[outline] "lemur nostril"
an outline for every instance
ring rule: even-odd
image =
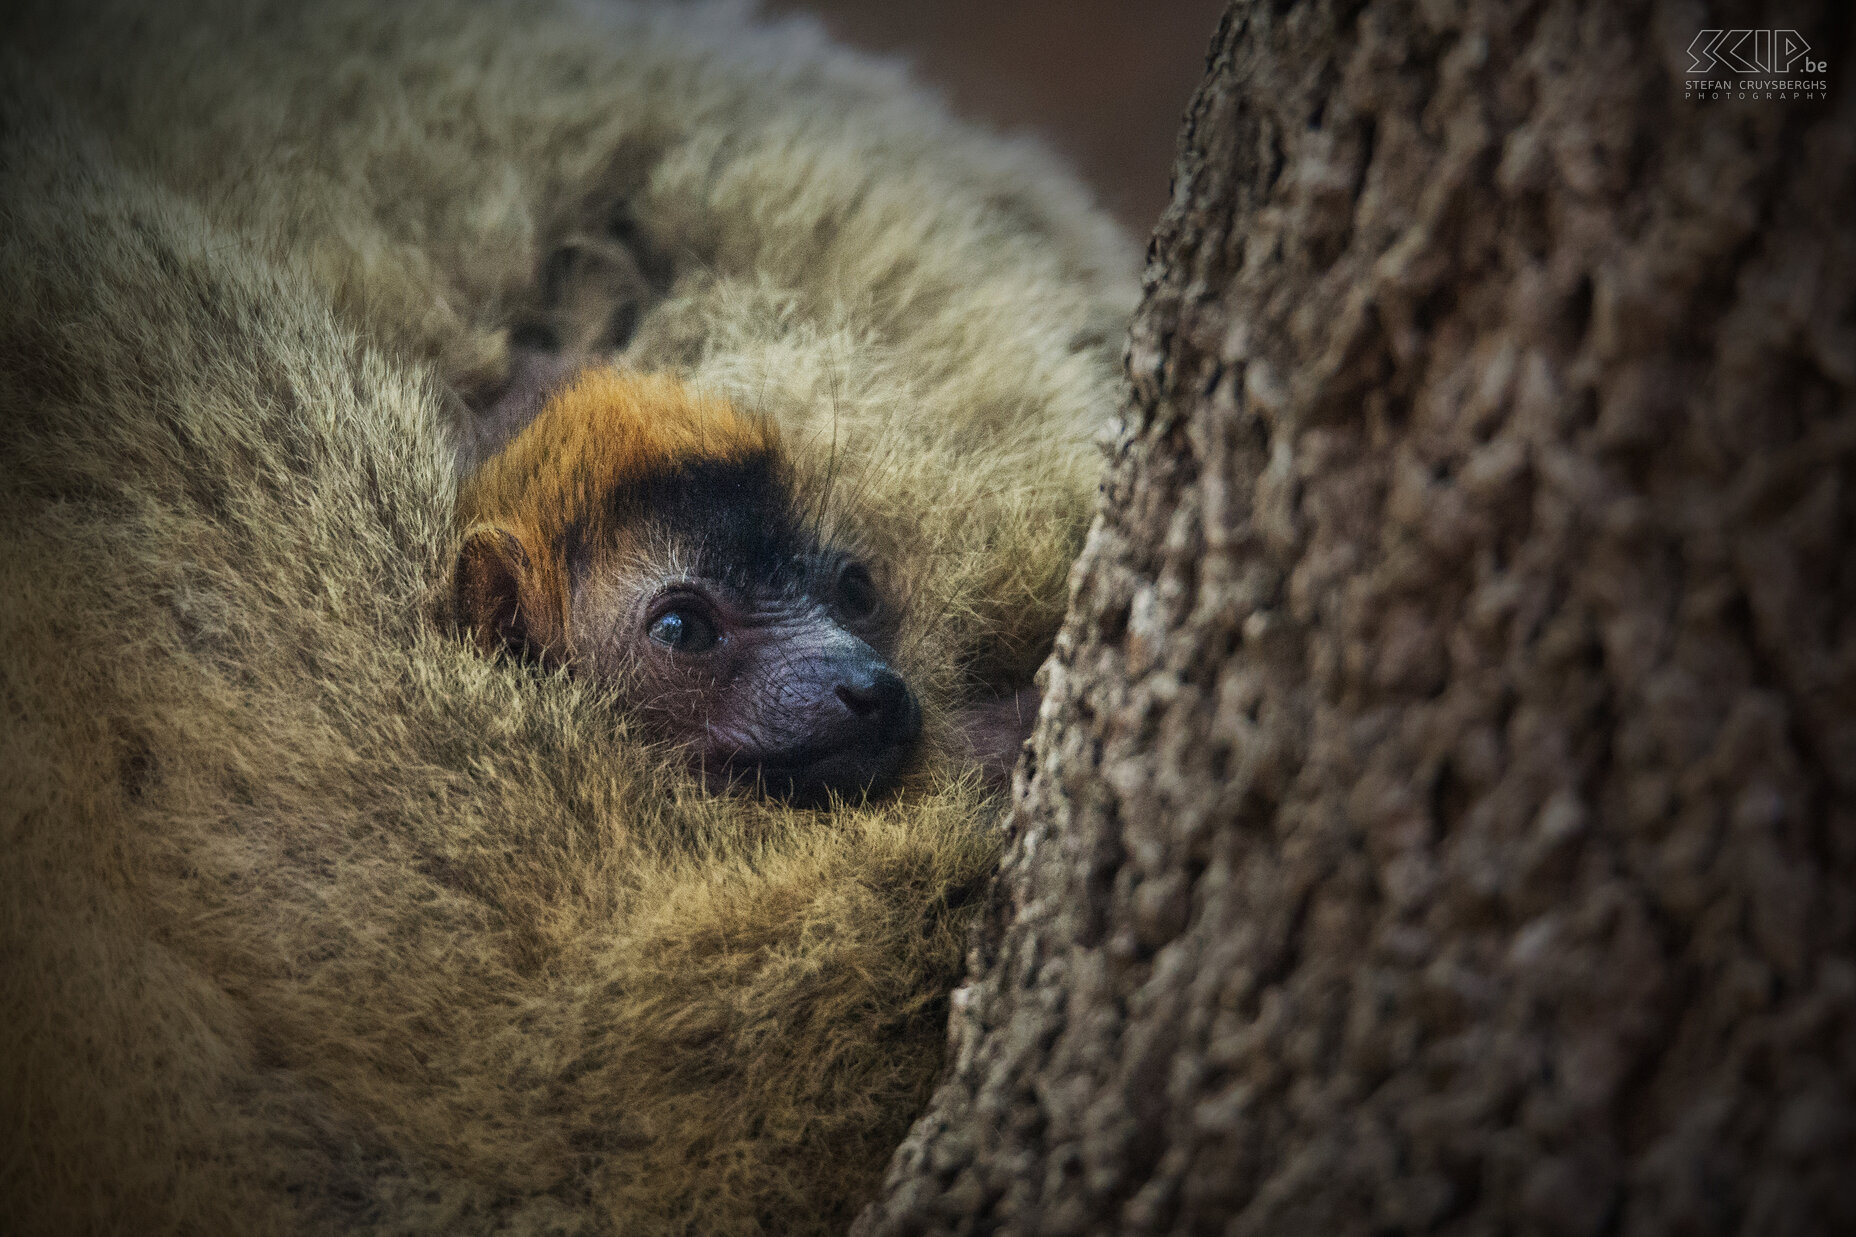
[[[907,740],[920,729],[919,709],[909,688],[899,675],[885,668],[876,670],[857,682],[841,684],[834,689],[837,697],[853,715],[876,730],[884,742]]]
[[[841,684],[835,688],[835,694],[853,714],[861,718],[868,718],[883,708],[884,701],[881,695],[873,685],[855,686],[847,684]]]

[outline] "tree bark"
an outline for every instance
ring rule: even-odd
[[[1224,17],[1186,127],[1128,356],[1133,390],[1057,651],[1005,862],[954,1005],[951,1068],[858,1233],[1833,1232],[1856,1219],[1856,348],[1856,99],[1848,8],[1393,0],[1286,5],[1239,0]],[[1703,27],[1797,30],[1829,68],[1826,98],[1684,99],[1689,45]]]

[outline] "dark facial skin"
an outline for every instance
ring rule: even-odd
[[[692,765],[707,776],[806,804],[880,791],[892,784],[920,735],[921,715],[914,695],[882,654],[893,628],[868,569],[855,560],[813,548],[761,569],[739,572],[661,571],[653,576],[618,558],[592,562],[573,594],[574,629],[585,636],[581,661],[593,674],[618,686],[655,731],[688,751]]]

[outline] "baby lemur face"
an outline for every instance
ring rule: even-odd
[[[885,657],[895,630],[865,565],[817,544],[794,521],[775,458],[755,453],[736,461],[695,461],[650,474],[613,499],[627,509],[626,534],[581,551],[572,588],[572,627],[582,634],[586,670],[619,686],[656,733],[687,744],[704,768],[803,799],[880,788],[894,777],[921,731],[916,698]]]
[[[882,789],[895,778],[921,733],[920,711],[912,691],[888,664],[896,622],[866,564],[820,543],[795,507],[791,475],[771,429],[716,401],[695,400],[672,380],[599,371],[583,375],[546,405],[534,421],[465,483],[459,504],[468,530],[454,582],[459,619],[485,651],[505,650],[611,684],[624,708],[656,737],[677,745],[704,774],[803,801]]]

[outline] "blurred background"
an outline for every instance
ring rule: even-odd
[[[766,0],[767,12],[812,12],[842,41],[866,50],[909,60],[920,80],[943,91],[958,113],[996,128],[1039,133],[1065,156],[1137,238],[1144,240],[1165,204],[1175,141],[1186,103],[1197,86],[1223,0]]]

